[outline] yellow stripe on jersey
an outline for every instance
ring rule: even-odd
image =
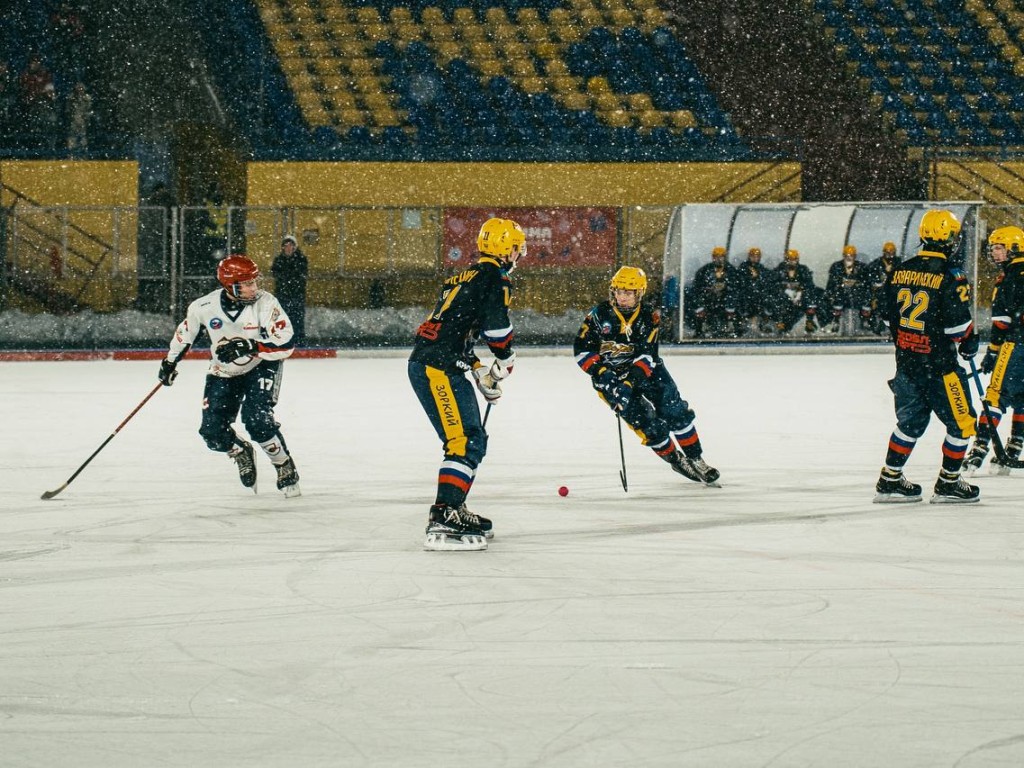
[[[988,387],[986,391],[985,398],[993,407],[999,408],[1001,392],[1009,360],[1015,346],[1015,342],[1005,342],[1001,347],[994,367]]]
[[[457,402],[453,394],[450,378],[444,371],[429,366],[425,366],[427,376],[434,402],[444,430],[446,452],[455,456],[465,456],[467,440]]]
[[[964,437],[969,437],[976,434],[975,419],[971,412],[969,394],[964,390],[961,379],[956,372],[950,372],[943,377],[943,381],[947,398],[956,421],[962,432]]]

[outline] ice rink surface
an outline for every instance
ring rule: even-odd
[[[1016,767],[1024,764],[1024,476],[980,477],[982,503],[975,505],[872,505],[873,488],[893,423],[890,354],[666,355],[669,367],[695,411],[708,461],[722,470],[722,489],[703,488],[680,478],[626,432],[629,493],[620,487],[617,426],[567,352],[522,356],[488,424],[491,444],[469,504],[495,521],[496,537],[484,553],[431,553],[420,548],[441,449],[405,378],[405,357],[288,361],[277,415],[301,473],[302,498],[286,500],[274,489],[271,464],[260,454],[260,494],[243,489],[229,460],[208,451],[197,434],[205,363],[186,361],[174,388],[161,390],[69,487],[51,502],[38,497],[64,482],[155,384],[157,362],[6,363],[0,366],[3,436],[0,467],[0,767],[444,766],[448,767],[827,766]],[[938,468],[942,426],[934,421],[912,457],[906,474],[929,492]]]

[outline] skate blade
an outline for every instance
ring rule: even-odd
[[[466,534],[459,536],[454,536],[436,532],[427,534],[424,544],[424,549],[428,551],[482,551],[487,549],[487,540],[483,535],[473,534]]]
[[[968,499],[964,499],[957,497],[945,496],[934,494],[930,500],[930,504],[965,504],[978,503],[980,500],[980,495],[976,497]]]
[[[285,487],[281,489],[283,494],[285,498],[293,498],[298,497],[302,495],[300,488],[298,484],[293,484],[293,485]]]
[[[873,503],[884,504],[894,504],[918,502],[922,501],[922,495],[912,496],[906,496],[898,494],[893,494],[877,493],[873,499]]]
[[[992,476],[1009,476],[1011,468],[995,463],[990,463],[989,474]]]

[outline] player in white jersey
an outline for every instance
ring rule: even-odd
[[[260,272],[256,263],[243,255],[230,255],[219,263],[216,277],[223,287],[192,302],[185,318],[177,328],[166,358],[162,361],[158,377],[165,386],[171,386],[177,375],[177,362],[205,327],[210,339],[212,355],[204,392],[202,423],[199,432],[211,450],[225,453],[236,462],[242,485],[256,489],[256,470],[254,450],[251,444],[238,436],[232,425],[239,414],[251,439],[259,444],[276,468],[278,488],[288,497],[300,495],[297,470],[275,419],[273,409],[277,402],[281,383],[282,361],[293,353],[293,330],[290,320],[275,297],[257,286]]]

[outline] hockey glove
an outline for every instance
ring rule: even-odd
[[[609,393],[619,384],[619,377],[614,370],[603,365],[593,376],[593,387],[600,392]]]
[[[485,372],[484,367],[481,365],[472,370],[473,375],[478,389],[488,403],[494,403],[503,395],[502,390],[499,382],[495,380],[490,371]]]
[[[978,352],[980,339],[977,333],[972,332],[966,337],[959,342],[958,349],[960,356],[966,360],[970,360],[974,358]]]
[[[230,363],[242,358],[254,356],[258,353],[258,345],[255,340],[240,338],[233,338],[226,341],[217,348],[216,353],[218,360],[224,363]]]
[[[610,392],[606,395],[614,410],[621,413],[628,409],[633,397],[633,387],[631,382],[627,381],[623,381]]]
[[[500,381],[508,377],[511,373],[516,360],[516,354],[513,350],[508,358],[502,359],[495,358],[487,374],[495,381]]]
[[[176,363],[165,359],[161,361],[161,363],[158,378],[163,385],[168,387],[172,385],[178,374],[176,370]]]
[[[980,366],[980,370],[982,373],[989,374],[994,370],[999,351],[999,347],[995,347],[990,344]]]

